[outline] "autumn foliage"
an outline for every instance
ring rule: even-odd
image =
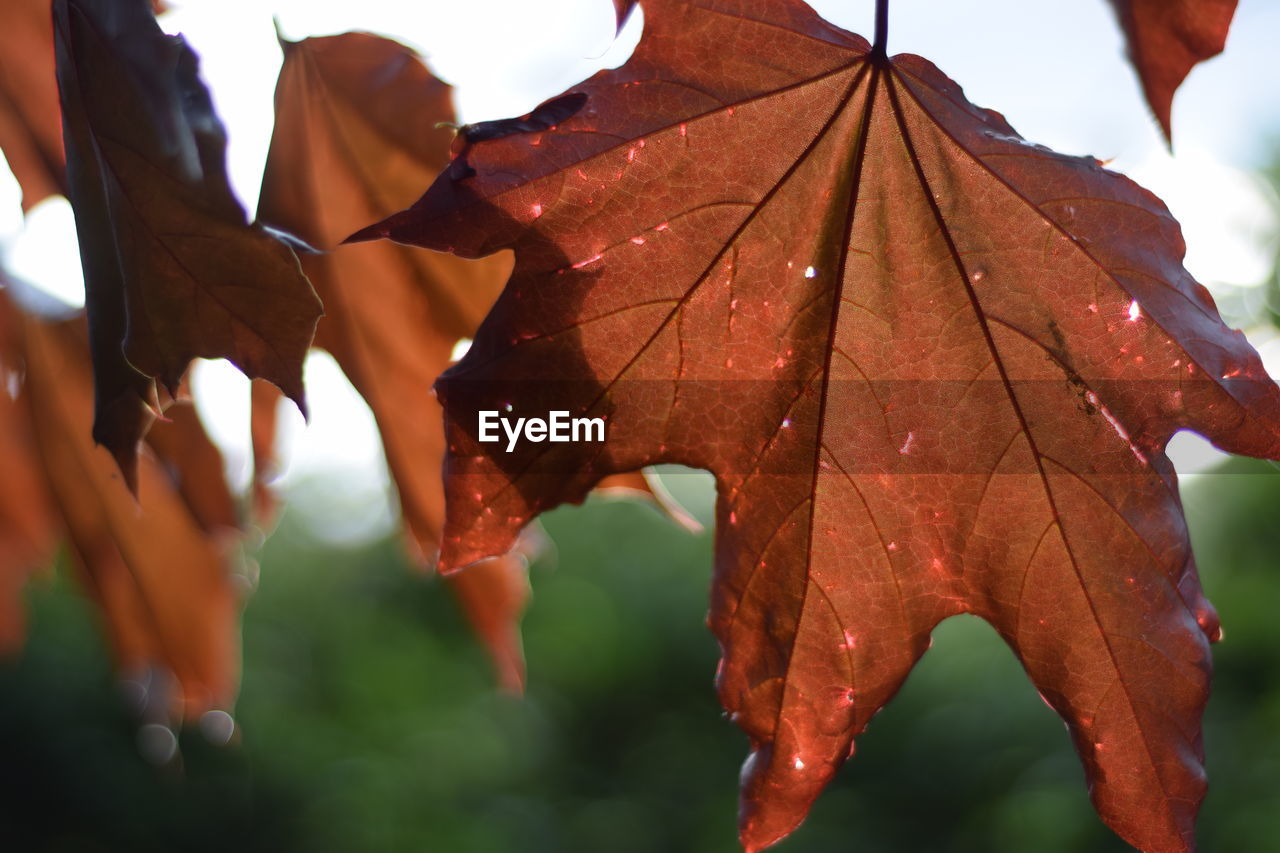
[[[672,462],[712,471],[717,487],[715,564],[709,623],[724,653],[716,683],[722,704],[753,745],[742,776],[740,840],[747,851],[770,846],[793,830],[923,653],[938,622],[964,612],[994,625],[1071,732],[1101,819],[1142,851],[1190,851],[1205,781],[1200,730],[1219,620],[1200,588],[1167,444],[1177,430],[1194,429],[1228,452],[1280,459],[1280,393],[1244,336],[1224,325],[1209,294],[1184,269],[1181,231],[1160,199],[1091,158],[1064,156],[1026,141],[924,58],[884,51],[890,3],[880,2],[873,41],[832,26],[799,0],[642,0],[645,30],[633,57],[519,117],[452,130],[451,94],[406,47],[362,32],[284,44],[274,130],[256,219],[250,222],[227,184],[223,132],[186,43],[160,32],[147,1],[53,0],[21,0],[0,66],[0,139],[30,206],[49,193],[66,193],[76,211],[87,290],[86,316],[53,316],[18,282],[0,292],[0,357],[17,382],[0,400],[0,451],[11,474],[0,498],[0,642],[20,644],[19,586],[64,530],[124,668],[161,667],[176,679],[175,714],[229,707],[235,695],[238,534],[270,523],[274,414],[282,392],[303,408],[302,360],[311,345],[329,351],[374,412],[401,503],[408,549],[426,569],[437,559],[508,687],[524,684],[518,623],[529,596],[524,566],[538,548],[537,515],[605,487],[649,495],[678,522],[693,523],[644,476],[645,467]],[[1111,0],[1154,115],[1168,136],[1173,92],[1196,63],[1221,51],[1236,3]],[[232,496],[182,380],[193,358],[227,358],[254,379],[255,495]],[[479,411],[540,415],[556,409],[606,420],[604,443],[494,445],[479,440]],[[619,27],[636,4],[615,0]],[[475,342],[451,368],[456,343]]]

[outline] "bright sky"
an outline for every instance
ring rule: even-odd
[[[1276,201],[1252,174],[1280,141],[1280,74],[1276,72],[1274,36],[1280,32],[1280,2],[1242,0],[1225,54],[1195,70],[1180,92],[1174,108],[1176,156],[1170,156],[1145,108],[1106,0],[892,0],[889,50],[924,54],[962,85],[973,103],[999,109],[1026,138],[1068,153],[1093,154],[1158,193],[1182,223],[1189,247],[1187,266],[1205,284],[1258,285],[1267,273],[1278,234]],[[290,39],[361,29],[387,34],[421,50],[436,73],[456,86],[461,119],[469,122],[523,113],[600,68],[624,62],[639,37],[643,16],[634,16],[617,42],[612,41],[613,11],[609,0],[471,0],[467,3],[377,0],[171,0],[172,11],[161,19],[166,31],[183,33],[202,57],[202,72],[229,132],[229,169],[235,189],[251,211],[255,203],[272,126],[272,95],[280,58],[272,17]],[[392,519],[379,495],[387,480],[372,418],[328,356],[313,356],[306,367],[313,417],[305,428],[294,410],[285,417],[290,447],[286,483],[338,474],[344,479],[342,512],[326,512],[317,527],[339,537],[385,529]],[[16,185],[6,169],[0,167],[0,252],[13,272],[75,303],[84,301],[71,215],[65,200],[48,201],[23,222]],[[248,385],[230,365],[201,363],[194,377],[206,420],[225,452],[234,478],[243,484],[248,472]],[[818,11],[843,27],[869,34],[873,0],[813,0]],[[1202,440],[1185,434],[1175,439],[1174,458],[1182,471],[1199,470],[1210,457]],[[1280,364],[1280,341],[1259,341],[1275,373]]]

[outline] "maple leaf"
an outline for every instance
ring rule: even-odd
[[[711,623],[724,655],[717,681],[721,701],[754,744],[744,771],[739,834],[749,851],[774,843],[797,825],[874,713],[897,691],[942,619],[966,611],[986,619],[1006,639],[1049,704],[1067,721],[1102,819],[1144,851],[1189,851],[1204,784],[1200,728],[1218,619],[1200,590],[1166,444],[1176,429],[1194,429],[1228,452],[1280,456],[1280,395],[1243,335],[1224,326],[1208,294],[1180,265],[1185,248],[1177,224],[1157,198],[1090,158],[1066,157],[1024,142],[998,114],[969,105],[957,85],[919,56],[888,57],[795,0],[645,0],[646,31],[632,58],[549,103],[577,105],[550,127],[469,138],[445,173],[412,208],[352,237],[390,239],[475,257],[513,248],[516,269],[465,358],[438,381],[449,435],[444,570],[503,552],[530,517],[583,495],[602,475],[667,461],[712,470],[719,490]],[[501,446],[477,441],[477,411],[505,409],[516,415],[559,409],[608,419],[606,442]]]
[[[352,231],[411,203],[448,162],[453,133],[441,124],[454,121],[450,87],[433,77],[411,50],[395,42],[362,32],[288,43],[276,93],[276,120],[260,197],[259,218],[326,250],[334,249]],[[315,345],[330,352],[374,413],[399,492],[405,521],[421,555],[434,552],[443,522],[444,500],[439,478],[444,442],[439,405],[428,389],[450,362],[456,342],[472,335],[511,271],[509,259],[497,256],[480,262],[385,243],[343,247],[300,259],[328,311],[317,327]]]
[[[1167,141],[1171,139],[1171,113],[1173,97],[1177,89],[1195,65],[1222,52],[1238,0],[1110,0],[1127,39],[1129,56],[1139,75],[1147,101],[1160,124]]]
[[[271,380],[306,411],[300,368],[321,308],[289,245],[258,224],[249,225],[228,184],[224,157],[226,136],[198,74],[198,60],[183,40],[160,32],[148,0],[56,0],[53,7],[58,80],[64,120],[71,202],[75,211],[85,277],[97,396],[94,437],[113,451],[128,480],[132,481],[137,445],[157,407],[153,376],[174,392],[191,359],[228,358],[249,375]]]
[[[476,261],[384,243],[338,246],[354,229],[409,205],[448,163],[456,121],[451,88],[434,77],[413,51],[393,41],[362,32],[282,43],[285,56],[276,91],[276,124],[263,181],[258,217],[329,251],[300,258],[304,269],[329,310],[317,327],[315,346],[328,350],[373,411],[399,495],[410,552],[422,566],[434,560],[445,518],[441,468],[445,449],[441,410],[429,387],[450,363],[457,342],[473,335],[510,273],[507,255]],[[492,655],[503,686],[518,691],[523,685],[524,662],[517,626],[528,599],[527,562],[538,552],[540,537],[531,532],[516,549],[447,579]],[[260,383],[254,383],[255,456],[266,466],[273,455],[275,397]],[[607,485],[646,497],[683,525],[697,524],[642,472],[632,472]],[[259,504],[267,468],[258,467]]]
[[[206,528],[223,520],[224,506],[201,495],[217,494],[214,485],[173,478],[172,470],[148,452],[139,457],[140,486],[136,502],[129,492],[110,453],[93,444],[88,427],[92,417],[93,392],[83,319],[47,320],[15,308],[6,292],[0,290],[0,334],[6,370],[22,372],[17,402],[31,428],[20,458],[39,466],[35,482],[8,481],[3,495],[19,497],[33,505],[47,492],[65,529],[85,585],[101,609],[119,666],[128,673],[158,668],[173,675],[177,687],[168,710],[180,716],[195,717],[209,709],[230,707],[235,693],[238,668],[237,619],[239,601],[229,564],[231,540],[209,535]],[[214,451],[189,406],[181,404],[170,411],[179,417],[167,438],[201,462],[188,470],[214,476],[202,469]],[[7,501],[0,503],[0,530],[14,517]],[[16,624],[6,612],[0,632],[8,636]]]
[[[475,261],[387,244],[336,247],[353,229],[408,205],[448,162],[454,118],[451,88],[434,78],[410,48],[363,32],[337,36],[281,43],[285,56],[276,90],[276,121],[260,196],[259,217],[329,251],[301,257],[303,267],[329,311],[317,326],[315,346],[328,350],[373,411],[399,497],[409,551],[425,567],[437,550],[444,519],[441,467],[445,448],[440,406],[428,389],[451,361],[454,346],[473,333],[509,274],[510,262],[504,256]],[[514,550],[449,581],[493,659],[503,686],[522,690],[525,668],[517,624],[528,600],[527,554]],[[269,504],[265,482],[272,464],[276,396],[256,382],[253,403],[256,501],[261,508]]]
[[[36,570],[49,563],[56,540],[54,521],[39,468],[32,456],[28,422],[18,403],[0,392],[0,463],[5,473],[7,488],[0,492],[0,655],[13,654],[20,649],[25,637],[25,611],[22,589],[28,577]]]

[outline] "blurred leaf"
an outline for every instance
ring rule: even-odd
[[[240,512],[225,476],[225,463],[221,452],[206,433],[195,407],[189,399],[183,399],[166,408],[164,418],[157,420],[148,433],[147,443],[176,486],[192,515],[205,531],[213,536],[233,534],[241,528]]]
[[[284,396],[279,389],[264,380],[256,379],[251,382],[250,429],[253,469],[251,498],[254,523],[264,530],[273,528],[278,508],[278,500],[271,485],[280,472],[280,463],[277,452],[277,436],[279,405]]]
[[[374,413],[396,485],[411,546],[421,562],[433,558],[443,520],[442,462],[444,446],[440,407],[428,389],[449,363],[456,342],[472,335],[509,273],[510,262],[501,256],[475,262],[387,243],[337,247],[345,235],[411,202],[447,163],[452,131],[436,125],[454,120],[450,88],[433,78],[415,54],[398,43],[361,32],[284,44],[285,58],[276,91],[276,123],[264,176],[259,219],[296,234],[325,253],[302,256],[302,264],[328,309],[317,329],[316,345],[329,351]]]
[[[177,695],[156,697],[161,712],[194,717],[211,708],[229,708],[234,698],[238,672],[237,621],[239,606],[229,566],[229,540],[210,538],[162,464],[148,452],[140,457],[138,500],[131,495],[109,453],[93,444],[88,428],[92,418],[92,387],[82,321],[47,321],[23,314],[0,292],[0,311],[15,332],[8,345],[18,347],[24,372],[19,400],[25,402],[38,455],[27,460],[37,460],[70,540],[87,588],[99,604],[121,668],[133,674],[155,668],[177,679]],[[40,483],[21,493],[22,480],[7,480],[5,499],[21,498],[35,503],[43,492]],[[225,507],[194,500],[205,521],[215,520]],[[201,445],[198,422],[187,424],[187,444]]]
[[[1148,104],[1161,126],[1166,140],[1171,140],[1171,109],[1175,91],[1196,65],[1222,52],[1238,0],[1110,0],[1127,39],[1129,56],[1139,76]]]
[[[302,265],[328,309],[317,329],[315,344],[329,351],[373,411],[398,492],[410,551],[421,566],[433,562],[445,513],[441,465],[445,450],[440,408],[429,388],[450,362],[457,342],[473,335],[510,271],[509,257],[495,256],[477,261],[390,244],[339,245],[348,234],[407,205],[448,163],[454,115],[450,88],[432,76],[414,52],[396,42],[363,33],[283,43],[284,60],[276,90],[276,123],[263,182],[259,213],[262,220],[296,234],[325,253],[301,256]],[[515,690],[523,684],[523,667],[517,625],[529,592],[523,569],[532,544],[527,541],[510,553],[447,578],[495,660],[501,683]],[[265,390],[254,391],[255,457],[270,460],[268,413],[276,406]],[[637,473],[618,483],[650,497],[683,524],[689,521],[682,511]]]
[[[50,22],[50,0],[6,0],[0,15],[0,147],[22,190],[22,205],[25,212],[50,195],[67,194],[61,121],[54,67],[53,37]]]
[[[15,653],[21,648],[25,634],[25,609],[22,596],[22,586],[33,571],[49,563],[57,540],[56,522],[47,488],[39,465],[27,410],[27,393],[23,388],[24,360],[22,356],[19,317],[9,302],[7,291],[0,287],[0,465],[4,483],[0,490],[0,655]]]

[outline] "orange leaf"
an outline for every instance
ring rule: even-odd
[[[452,132],[439,124],[454,121],[450,88],[433,77],[413,52],[395,42],[359,32],[282,44],[285,56],[276,92],[276,123],[264,178],[259,217],[331,252],[302,256],[302,265],[329,310],[317,328],[316,345],[329,351],[373,411],[399,494],[408,547],[419,565],[429,565],[438,547],[444,510],[441,470],[444,442],[440,408],[429,388],[450,362],[456,342],[473,334],[511,268],[505,257],[478,262],[386,244],[336,247],[351,230],[408,204],[447,162]],[[523,688],[524,662],[518,627],[528,597],[527,556],[513,551],[446,579],[493,658],[501,686],[517,692]],[[271,460],[275,401],[254,383],[255,460]],[[270,493],[258,475],[259,505]]]
[[[0,407],[0,471],[4,471],[4,488],[0,490],[0,654],[14,654],[21,648],[26,633],[22,586],[33,571],[47,564],[53,555],[57,532],[55,518],[42,472],[38,464],[21,382],[24,366],[21,351],[19,321],[17,314],[11,310],[5,291],[0,289]]]
[[[0,32],[0,146],[22,190],[22,206],[26,212],[48,196],[66,193],[62,132],[55,75],[49,0],[6,0]]]
[[[225,463],[221,452],[206,433],[195,407],[190,400],[184,399],[168,407],[164,418],[157,421],[148,433],[147,444],[174,483],[192,515],[204,530],[214,536],[237,533],[241,526],[240,513],[225,476]]]
[[[264,530],[269,530],[274,524],[278,506],[278,502],[271,485],[279,474],[279,462],[276,449],[279,404],[283,396],[277,387],[262,380],[253,380],[251,384],[251,400],[250,429],[253,467],[252,500],[254,523]]]
[[[110,454],[93,444],[87,428],[92,418],[92,393],[87,352],[75,324],[22,319],[22,351],[27,372],[24,386],[40,460],[87,586],[100,605],[121,666],[128,671],[158,666],[174,674],[180,688],[175,710],[192,717],[212,708],[230,707],[238,676],[237,617],[239,606],[225,550],[209,538],[162,467],[149,453],[140,457],[138,501],[131,496]]]
[[[408,204],[447,162],[452,132],[436,124],[454,120],[449,87],[434,78],[410,50],[392,41],[361,33],[284,44],[285,58],[276,93],[277,118],[263,183],[259,217],[328,250],[354,229]],[[503,257],[478,262],[386,244],[343,247],[301,260],[329,312],[317,329],[316,345],[328,350],[370,406],[378,424],[415,553],[423,560],[435,552],[443,519],[440,465],[444,450],[440,409],[429,388],[449,363],[457,340],[472,335],[511,269]]]
[[[302,264],[329,311],[317,328],[316,345],[328,350],[373,410],[397,488],[411,551],[423,566],[435,558],[444,516],[441,464],[445,449],[440,407],[428,389],[450,362],[457,341],[473,335],[511,269],[506,255],[475,261],[387,244],[337,245],[352,230],[409,204],[448,162],[454,116],[450,88],[433,77],[413,52],[397,43],[361,32],[284,44],[285,58],[276,92],[277,119],[261,194],[259,217],[331,252],[302,256]],[[513,690],[522,687],[524,667],[517,628],[529,591],[524,568],[532,555],[525,547],[447,578],[493,656],[503,685]],[[638,472],[626,484],[646,492],[677,520],[688,520],[669,497],[655,493]],[[264,397],[254,408],[263,415],[275,404]],[[259,452],[264,459],[270,454],[264,441]]]

